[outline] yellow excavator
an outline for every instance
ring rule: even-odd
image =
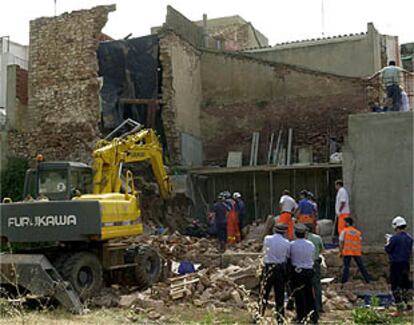
[[[159,280],[161,269],[160,257],[154,249],[148,246],[134,244],[128,237],[142,234],[143,230],[139,194],[135,187],[133,173],[125,168],[128,164],[148,161],[158,184],[160,197],[167,200],[172,196],[172,185],[163,162],[163,151],[156,134],[152,129],[142,129],[123,138],[115,138],[111,141],[99,140],[93,153],[93,168],[83,163],[59,161],[38,161],[36,168],[27,170],[24,189],[25,202],[13,202],[6,198],[0,206],[0,234],[3,250],[0,256],[0,285],[23,287],[34,294],[52,296],[73,312],[81,312],[82,306],[80,301],[93,297],[101,288],[104,282],[127,282],[144,289]],[[30,197],[41,198],[35,201]],[[10,248],[4,252],[4,247]]]

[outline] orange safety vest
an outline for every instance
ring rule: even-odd
[[[344,238],[342,255],[345,256],[360,256],[362,255],[362,251],[361,232],[355,228],[353,227],[345,227],[343,231],[344,231]]]
[[[299,214],[298,217],[298,223],[307,224],[313,224],[315,221],[315,219],[313,215],[307,214]]]
[[[238,214],[236,211],[235,206],[235,202],[233,203],[232,201],[231,205],[232,205],[231,209],[227,214],[227,243],[230,244],[235,244],[240,241],[241,236],[240,235],[240,231]]]

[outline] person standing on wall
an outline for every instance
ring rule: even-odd
[[[343,181],[341,180],[337,180],[335,181],[335,185],[337,192],[336,198],[335,211],[337,216],[338,228],[337,226],[338,232],[339,236],[344,229],[345,227],[345,218],[346,218],[350,215],[349,196],[347,191],[344,187]]]
[[[290,243],[284,236],[287,230],[287,225],[278,223],[274,228],[274,234],[266,236],[263,243],[264,255],[264,262],[265,266],[262,274],[259,297],[259,313],[261,317],[263,317],[268,303],[268,299],[272,288],[274,289],[276,313],[276,319],[279,325],[284,323],[284,301],[286,284],[287,262],[290,255]]]
[[[298,201],[298,206],[295,212],[295,213],[297,217],[297,221],[298,223],[307,224],[312,224],[313,226],[313,231],[315,231],[316,222],[315,217],[315,207],[312,203],[308,198],[308,193],[305,189],[300,192],[300,196],[301,198],[299,202]]]
[[[318,313],[322,313],[323,311],[322,299],[321,276],[321,266],[322,260],[319,254],[323,253],[324,249],[323,241],[321,237],[315,233],[314,226],[315,225],[307,223],[306,225],[308,229],[308,233],[307,234],[306,239],[313,243],[315,247],[315,251],[313,257],[314,260],[312,284],[315,296],[315,308]]]
[[[353,225],[353,219],[348,216],[345,220],[345,227],[341,233],[339,238],[340,244],[340,256],[343,257],[343,271],[341,283],[343,284],[347,282],[349,277],[349,273],[351,258],[354,259],[366,283],[370,283],[370,277],[364,265],[361,257],[362,255],[362,233],[357,229]]]
[[[304,224],[295,224],[295,231],[296,239],[291,242],[290,249],[291,262],[293,270],[292,273],[292,279],[293,293],[295,298],[295,302],[297,318],[297,323],[307,323],[309,318],[314,325],[318,320],[318,314],[316,309],[312,283],[313,275],[313,270],[315,247],[311,241],[305,239],[307,228]]]
[[[286,224],[288,228],[287,231],[287,237],[290,241],[294,239],[294,235],[293,214],[294,212],[297,208],[297,204],[295,200],[290,196],[290,192],[289,191],[285,189],[283,192],[283,194],[280,199],[279,204],[280,212],[279,221],[277,222],[281,223]]]
[[[414,75],[408,71],[400,67],[396,66],[396,62],[394,60],[390,60],[388,65],[380,70],[370,77],[370,79],[377,76],[377,75],[381,75],[381,81],[386,91],[387,97],[392,100],[392,111],[400,111],[401,101],[401,91],[400,87],[402,79],[402,72],[407,73],[411,75]]]
[[[407,226],[406,220],[402,216],[398,216],[393,219],[392,224],[395,234],[391,236],[390,235],[386,236],[387,242],[385,249],[386,253],[389,255],[390,265],[390,276],[391,288],[395,301],[399,310],[402,310],[404,306],[403,303],[405,303],[407,308],[411,308],[408,304],[409,300],[408,293],[410,286],[409,273],[410,275],[410,262],[413,245],[413,238],[405,231]]]

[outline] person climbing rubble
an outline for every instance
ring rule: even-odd
[[[233,199],[235,200],[236,204],[236,211],[238,216],[239,226],[239,230],[241,238],[242,240],[243,234],[243,229],[247,224],[247,212],[246,205],[240,193],[238,192],[234,192],[233,195]]]
[[[354,259],[366,283],[370,283],[370,277],[365,267],[361,257],[362,255],[362,233],[357,229],[353,226],[353,219],[348,216],[345,220],[345,227],[341,233],[339,238],[340,244],[340,256],[343,257],[343,272],[341,281],[342,285],[348,281],[351,258]]]
[[[234,200],[229,191],[224,191],[224,199],[225,197],[224,203],[226,207],[227,211],[227,244],[233,245],[239,242],[241,237],[240,232],[240,228],[235,198]]]
[[[318,321],[318,314],[316,309],[312,283],[313,275],[313,270],[315,247],[313,243],[306,238],[307,227],[303,224],[295,224],[295,233],[296,239],[290,243],[290,250],[291,262],[293,270],[292,275],[292,291],[295,297],[296,317],[296,321],[299,323],[307,323],[309,318],[312,324],[316,324]]]
[[[307,190],[303,190],[299,193],[301,198],[298,204],[298,206],[295,212],[295,214],[297,217],[297,221],[298,223],[307,224],[311,224],[313,225],[313,229],[311,230],[315,231],[316,223],[316,218],[315,216],[316,212],[314,204],[308,199],[308,192]]]
[[[283,194],[280,199],[279,203],[280,211],[279,223],[281,223],[286,224],[288,228],[287,233],[287,237],[290,241],[294,239],[294,231],[293,214],[294,212],[297,208],[297,204],[295,200],[290,196],[290,192],[289,191],[285,189],[283,192]]]
[[[225,201],[224,193],[222,191],[218,196],[212,210],[215,224],[215,229],[219,245],[219,250],[222,254],[226,250],[227,232],[227,223],[226,219],[227,209],[224,201]]]
[[[313,258],[314,262],[313,269],[313,274],[312,283],[314,291],[315,297],[315,306],[318,313],[324,312],[323,310],[322,299],[321,276],[321,265],[322,261],[321,254],[323,253],[324,249],[323,241],[321,237],[315,233],[315,228],[313,223],[308,223],[304,225],[306,225],[308,229],[308,233],[307,234],[306,239],[312,242],[315,246],[315,250]]]
[[[410,269],[410,262],[413,245],[413,238],[406,232],[407,224],[406,220],[401,216],[396,216],[392,221],[392,226],[394,230],[395,234],[386,236],[387,240],[387,244],[385,246],[385,250],[389,257],[390,263],[390,275],[391,289],[396,303],[399,310],[403,310],[404,308],[411,309],[411,306],[407,303],[409,302],[408,291],[412,286],[409,279]]]
[[[262,274],[259,297],[259,311],[260,317],[264,317],[270,293],[273,287],[275,297],[276,317],[278,324],[284,324],[284,302],[286,283],[287,262],[290,255],[290,243],[284,236],[287,230],[287,225],[279,223],[274,228],[274,234],[266,236],[263,243],[264,259],[264,263],[265,265]]]

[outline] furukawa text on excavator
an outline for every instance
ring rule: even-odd
[[[161,268],[160,256],[152,247],[111,240],[139,235],[143,233],[139,193],[135,188],[133,173],[125,168],[128,164],[148,161],[159,186],[159,194],[164,199],[169,199],[172,194],[172,185],[163,162],[163,151],[155,132],[151,129],[143,129],[121,138],[115,138],[111,141],[99,140],[93,153],[93,167],[78,162],[56,161],[38,161],[36,168],[27,170],[23,195],[30,197],[41,197],[38,201],[13,202],[6,198],[0,206],[0,236],[3,247],[11,247],[11,251],[0,253],[0,284],[4,286],[17,285],[26,289],[36,295],[51,295],[63,305],[74,312],[81,312],[82,308],[80,301],[90,298],[98,292],[105,280],[110,282],[127,281],[142,288],[146,288],[159,279]]]

